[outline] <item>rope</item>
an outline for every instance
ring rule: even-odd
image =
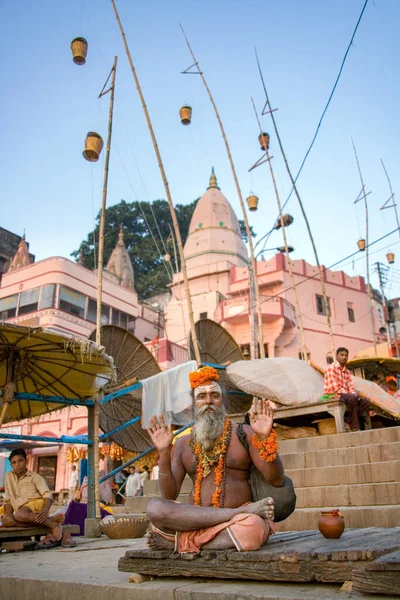
[[[365,0],[364,4],[348,45],[332,90],[318,123],[316,130],[298,171],[294,181],[296,184],[300,175],[317,138],[324,118],[335,92],[344,68],[350,49],[352,45],[359,26],[369,0]],[[267,98],[266,88],[257,53],[256,51],[256,58],[260,76],[264,91]],[[294,190],[293,185],[287,198],[282,207],[282,211],[283,211],[290,199]],[[268,242],[269,236],[265,243],[266,244]]]

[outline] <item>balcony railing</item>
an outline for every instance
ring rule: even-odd
[[[285,299],[278,296],[261,296],[261,309],[264,320],[273,320],[277,318],[283,317],[291,322],[295,322],[295,311],[293,305]],[[229,320],[238,322],[242,320],[247,320],[249,315],[250,306],[249,295],[239,297],[225,300],[221,304],[221,316],[222,320]]]

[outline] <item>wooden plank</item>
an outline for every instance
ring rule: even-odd
[[[170,577],[181,577],[233,579],[266,581],[307,582],[317,581],[341,583],[351,578],[351,573],[355,566],[362,568],[366,563],[334,562],[330,561],[322,562],[317,559],[308,561],[302,560],[287,560],[291,557],[285,557],[285,560],[271,560],[267,562],[242,561],[232,561],[220,556],[218,552],[208,551],[206,556],[187,559],[177,559],[169,558],[161,560],[133,558],[121,557],[118,564],[118,570],[126,572],[134,572],[149,576]]]
[[[0,527],[0,540],[13,539],[24,537],[29,537],[39,535],[45,535],[49,533],[49,529],[45,527],[40,526],[34,527]],[[79,535],[80,531],[79,525],[63,525],[63,533],[75,534]]]
[[[363,569],[354,569],[352,573],[353,585],[353,589],[360,592],[372,594],[383,594],[395,596],[400,596],[400,551],[398,550],[387,554],[370,563]]]
[[[327,540],[321,536],[319,532],[289,532],[275,536],[258,551],[239,553],[234,550],[222,551],[207,550],[195,555],[180,555],[168,551],[130,550],[119,560],[119,570],[151,576],[180,577],[206,577],[272,581],[305,582],[311,581],[340,582],[351,580],[353,570],[361,571],[377,556],[400,549],[400,529],[386,529],[370,528],[362,530],[347,530],[340,540]],[[389,564],[395,564],[394,558]]]

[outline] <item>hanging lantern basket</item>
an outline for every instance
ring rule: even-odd
[[[357,243],[358,247],[360,251],[364,251],[366,246],[366,240],[364,239],[359,239]]]
[[[246,200],[250,211],[256,211],[257,209],[259,199],[258,197],[254,195],[250,195]]]
[[[164,260],[165,262],[169,262],[171,257],[170,258],[170,254],[167,253],[164,257]]]
[[[81,66],[85,64],[86,60],[88,46],[88,42],[83,37],[76,37],[71,43],[71,47],[73,58],[74,63]]]
[[[90,162],[94,162],[98,161],[101,151],[103,147],[103,140],[100,135],[94,132],[89,132],[86,137],[85,142],[85,149],[82,154],[84,158]]]
[[[268,133],[264,132],[258,136],[258,140],[260,144],[261,148],[261,150],[266,151],[269,149],[270,137]]]
[[[192,109],[189,105],[186,105],[182,106],[179,112],[181,120],[182,125],[188,125],[191,123]]]
[[[395,256],[393,252],[388,252],[386,256],[389,264],[393,264],[395,261]]]

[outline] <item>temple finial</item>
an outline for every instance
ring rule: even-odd
[[[122,242],[123,245],[124,243],[124,229],[122,224],[120,224],[118,240],[118,242]]]
[[[214,167],[212,167],[212,172],[210,177],[209,186],[207,189],[213,188],[220,189],[218,186],[217,179],[214,171]]]

